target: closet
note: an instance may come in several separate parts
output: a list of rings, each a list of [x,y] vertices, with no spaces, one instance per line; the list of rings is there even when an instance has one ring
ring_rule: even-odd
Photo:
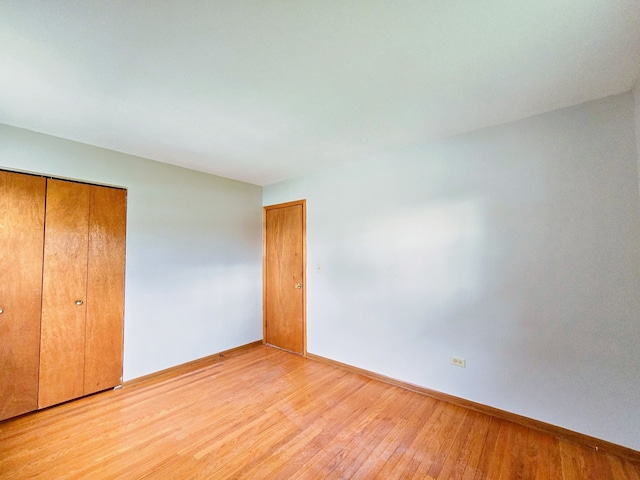
[[[116,386],[121,383],[122,367],[126,204],[126,190],[16,173],[0,171],[0,310],[0,420]]]

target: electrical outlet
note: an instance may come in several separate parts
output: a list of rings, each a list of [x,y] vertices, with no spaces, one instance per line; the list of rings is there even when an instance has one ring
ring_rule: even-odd
[[[464,368],[466,368],[466,359],[461,357],[453,356],[450,359],[450,363],[453,365],[458,366]]]

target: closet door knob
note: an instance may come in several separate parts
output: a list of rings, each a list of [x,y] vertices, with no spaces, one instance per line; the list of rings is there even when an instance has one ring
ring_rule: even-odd
[[[83,304],[83,301],[81,300],[76,300],[75,304],[79,306]]]
[[[3,312],[3,310],[1,307],[0,309],[0,314],[4,313]]]
[[[302,288],[302,284],[300,283],[296,284],[295,287],[296,289],[300,289]]]

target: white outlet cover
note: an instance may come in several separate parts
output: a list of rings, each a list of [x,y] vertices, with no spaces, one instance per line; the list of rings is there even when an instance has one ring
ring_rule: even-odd
[[[453,365],[458,366],[464,368],[466,368],[466,359],[461,357],[452,356],[450,359],[450,363]]]

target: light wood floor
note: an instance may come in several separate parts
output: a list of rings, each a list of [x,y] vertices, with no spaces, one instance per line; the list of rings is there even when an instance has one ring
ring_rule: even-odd
[[[197,370],[157,377],[0,423],[0,479],[41,479],[224,479],[228,478],[301,479],[411,479],[619,479],[640,480],[640,465],[523,427],[455,406],[334,367],[260,345],[210,363]]]

